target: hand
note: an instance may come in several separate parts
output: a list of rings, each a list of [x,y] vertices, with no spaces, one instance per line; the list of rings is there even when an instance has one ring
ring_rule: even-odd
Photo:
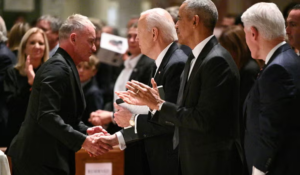
[[[84,149],[90,153],[90,156],[92,153],[92,156],[98,156],[103,154],[107,152],[112,149],[112,148],[113,147],[108,144],[101,142],[101,141],[100,137],[105,135],[102,133],[98,133],[96,134],[87,136],[82,146]]]
[[[103,133],[105,135],[110,135],[106,130],[101,127],[103,126],[95,126],[87,129],[87,133],[88,135],[92,135],[98,133]]]
[[[103,143],[113,146],[115,146],[119,144],[118,139],[116,135],[117,134],[112,134],[114,135],[106,136],[101,136],[100,139]]]
[[[30,57],[28,54],[25,64],[25,71],[27,75],[28,80],[28,84],[32,85],[35,77],[35,72],[34,72],[32,64],[30,62]]]
[[[91,113],[90,116],[89,120],[88,121],[94,125],[96,126],[99,125],[103,125],[101,126],[108,124],[112,121],[111,116],[112,116],[112,112],[103,110],[98,110],[96,111]]]
[[[161,103],[162,104],[164,101],[160,98],[158,90],[157,85],[153,78],[152,77],[151,81],[153,88],[150,87],[144,84],[137,81],[132,80],[131,82],[127,82],[126,88],[129,90],[125,92],[115,92],[123,101],[129,104],[138,105],[147,105],[150,109],[154,110],[154,109],[158,110]]]
[[[127,109],[118,105],[115,103],[114,102],[115,109],[118,111],[114,113],[114,119],[118,126],[121,127],[126,127],[130,126],[130,123],[129,122],[132,116],[132,113]]]

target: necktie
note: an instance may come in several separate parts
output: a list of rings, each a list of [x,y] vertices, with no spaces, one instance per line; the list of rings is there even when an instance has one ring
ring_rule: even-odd
[[[154,78],[156,71],[157,67],[155,63],[152,67],[152,78]]]
[[[191,68],[191,63],[194,58],[195,58],[193,54],[194,53],[191,53],[187,61],[183,72],[183,76],[181,82],[179,91],[177,101],[177,105],[182,105],[183,101],[183,96],[185,87],[187,83],[188,76]],[[175,128],[173,138],[173,149],[174,149],[178,146],[179,142],[179,130],[177,126],[175,126]]]

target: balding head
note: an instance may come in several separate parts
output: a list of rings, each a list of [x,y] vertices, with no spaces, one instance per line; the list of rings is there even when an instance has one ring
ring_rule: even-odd
[[[140,21],[146,22],[145,23],[148,31],[150,31],[154,28],[157,28],[159,32],[162,35],[160,35],[165,42],[172,42],[176,40],[177,40],[177,36],[173,19],[169,13],[165,10],[160,8],[154,8],[141,13]]]

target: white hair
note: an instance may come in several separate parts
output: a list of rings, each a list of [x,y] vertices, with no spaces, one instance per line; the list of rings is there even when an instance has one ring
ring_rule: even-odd
[[[7,40],[7,31],[5,23],[2,17],[0,15],[0,42],[6,42]]]
[[[62,25],[59,30],[59,40],[67,39],[72,32],[77,31],[82,31],[85,27],[89,25],[94,27],[93,28],[95,29],[95,27],[91,21],[85,16],[78,14],[74,14],[70,16],[69,16],[66,20]]]
[[[204,26],[213,31],[216,24],[218,20],[218,11],[214,3],[210,0],[186,0],[182,3],[186,3],[186,9],[189,14],[190,19],[191,18],[195,15],[198,15],[203,22]]]
[[[276,38],[285,36],[285,21],[283,16],[281,12],[278,7],[273,3],[269,3],[261,2],[255,4],[246,10],[243,14],[241,18],[243,22],[246,29],[249,30],[250,27],[255,27],[262,36],[264,38],[268,40],[271,40]]]
[[[172,18],[169,13],[165,10],[161,8],[154,8],[141,13],[141,17],[142,15],[146,15],[145,20],[146,18],[147,26],[147,30],[150,31],[154,28],[157,28],[161,34],[162,38],[165,42],[171,42],[177,40],[177,35],[174,22],[173,22]],[[165,15],[169,15],[171,17],[167,18],[165,17]]]

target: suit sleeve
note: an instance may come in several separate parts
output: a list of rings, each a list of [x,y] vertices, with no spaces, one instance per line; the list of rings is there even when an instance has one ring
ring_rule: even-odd
[[[70,74],[69,68],[61,62],[55,62],[44,69],[41,75],[40,95],[39,100],[38,118],[36,119],[41,127],[54,137],[63,143],[72,150],[77,151],[80,149],[86,137],[85,135],[78,131],[74,129],[68,124],[67,125],[59,114],[60,110],[61,112],[62,95],[68,91],[71,85],[69,80]],[[80,128],[80,122],[78,126]]]
[[[175,126],[197,130],[201,132],[208,132],[210,129],[215,128],[217,123],[228,120],[224,115],[228,115],[228,111],[232,111],[230,104],[230,99],[234,93],[238,93],[238,86],[238,82],[236,78],[239,75],[234,75],[230,66],[227,62],[223,57],[213,57],[202,63],[202,70],[197,70],[197,76],[199,80],[194,78],[194,79],[188,81],[198,81],[192,83],[200,83],[199,88],[196,93],[189,92],[189,98],[194,98],[195,100],[194,105],[186,106],[180,106],[173,103],[167,102],[164,103],[160,112],[156,113],[156,114],[153,118],[154,120],[158,119],[159,123],[164,123],[167,121],[171,122],[175,124]],[[196,98],[194,94],[200,94]],[[194,99],[192,99],[185,99],[190,101]],[[237,90],[237,92],[233,91]]]
[[[272,162],[276,157],[277,152],[283,143],[283,135],[284,130],[287,126],[286,122],[288,121],[292,111],[291,107],[297,90],[293,82],[292,78],[286,70],[282,67],[278,65],[270,65],[263,73],[263,74],[259,80],[260,104],[261,102],[259,119],[260,137],[258,141],[258,147],[253,149],[257,149],[254,161],[254,166],[258,169],[264,172],[268,171],[268,167],[272,164]]]
[[[137,120],[137,135],[139,136],[133,136],[134,132],[134,130],[124,130],[122,133],[124,137],[126,143],[133,140],[128,140],[131,139],[142,139],[168,133],[172,134],[174,131],[174,125],[168,122],[163,125],[156,123],[150,121],[151,115],[150,117],[151,114],[147,115],[139,115],[138,119]],[[178,62],[177,64],[173,64],[167,71],[163,81],[165,82],[163,87],[165,92],[165,100],[167,100],[171,102],[176,103],[180,84],[180,76],[185,65],[185,63],[183,62]]]

